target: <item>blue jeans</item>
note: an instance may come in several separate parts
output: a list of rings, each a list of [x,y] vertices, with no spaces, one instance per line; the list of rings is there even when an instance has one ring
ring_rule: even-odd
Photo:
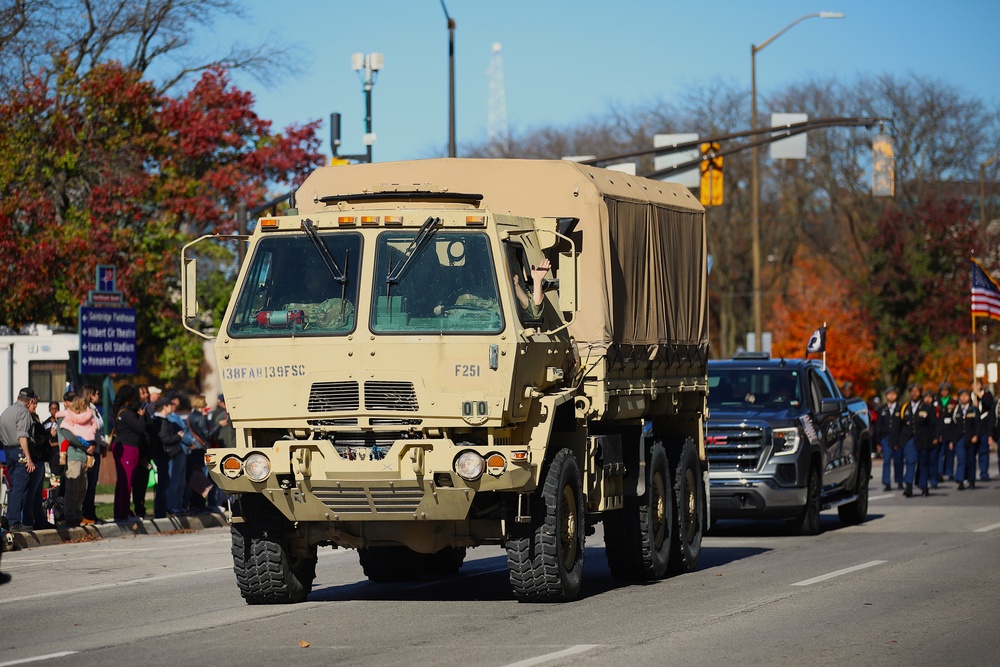
[[[911,486],[914,482],[916,469],[918,461],[918,453],[913,439],[909,439],[905,444],[903,448],[904,464],[904,483]]]
[[[184,494],[186,487],[186,471],[187,457],[184,451],[175,457],[169,460],[169,480],[166,491],[166,508],[168,513],[173,514],[181,514],[184,510]]]
[[[889,443],[889,439],[885,437],[882,442],[883,467],[882,478],[883,485],[888,486],[892,484],[892,477],[891,473],[894,473],[895,484],[902,482],[903,472],[903,451],[902,448],[892,449]]]
[[[5,452],[10,478],[10,488],[6,516],[10,524],[20,523],[27,527],[32,528],[36,523],[40,525],[45,522],[46,518],[39,502],[41,489],[44,478],[44,461],[36,461],[34,472],[28,473],[26,464],[18,461],[22,454],[21,447],[5,447]]]

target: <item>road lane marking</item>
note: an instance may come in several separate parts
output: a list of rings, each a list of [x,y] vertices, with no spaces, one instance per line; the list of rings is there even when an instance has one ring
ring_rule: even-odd
[[[977,529],[972,532],[981,533],[989,532],[991,531],[1000,528],[1000,523],[997,523]]]
[[[830,573],[809,579],[791,584],[793,586],[807,586],[846,574],[886,563],[888,561],[882,560],[876,560],[835,571]]]
[[[194,570],[152,577],[107,583],[87,587],[42,593],[0,600],[0,605],[23,601],[82,593],[138,584],[142,584],[181,577],[186,577],[197,574],[233,569],[233,565],[227,565],[222,567]]]
[[[79,653],[78,651],[65,651],[62,652],[16,660],[0,663],[0,667],[7,667],[52,659],[60,658]]]
[[[884,499],[891,498],[895,497],[895,494],[884,494],[886,495],[881,495],[869,497],[869,501],[879,500]]]
[[[563,650],[527,659],[506,665],[505,667],[530,667],[561,658],[579,654],[600,647],[601,645],[582,644],[573,646]]]

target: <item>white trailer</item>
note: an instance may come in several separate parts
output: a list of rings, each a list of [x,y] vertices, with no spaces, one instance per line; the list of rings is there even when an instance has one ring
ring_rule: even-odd
[[[49,415],[48,406],[50,401],[61,401],[66,388],[76,373],[70,364],[71,354],[79,351],[79,337],[77,333],[58,333],[44,325],[31,325],[21,330],[25,333],[0,335],[0,406],[1,410],[12,404],[20,388],[31,386],[39,396],[38,415],[43,422]]]

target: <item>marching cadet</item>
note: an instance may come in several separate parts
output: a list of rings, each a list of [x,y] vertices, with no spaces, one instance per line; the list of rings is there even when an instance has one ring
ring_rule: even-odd
[[[989,456],[990,436],[996,428],[996,416],[994,408],[994,398],[992,394],[978,378],[973,385],[974,395],[980,416],[980,427],[977,434],[979,436],[976,445],[976,455],[979,463],[980,481],[990,481],[989,468]],[[998,455],[998,468],[1000,468],[1000,455]]]
[[[895,387],[891,386],[886,389],[885,395],[886,399],[879,411],[876,421],[876,444],[881,447],[883,462],[882,480],[885,491],[892,491],[892,474],[899,489],[903,489],[903,453],[902,446],[895,442],[895,435],[900,423],[900,412],[898,402],[898,392]]]
[[[911,498],[918,459],[918,455],[915,443],[915,431],[918,412],[923,411],[926,417],[927,410],[922,408],[921,396],[923,391],[921,385],[914,383],[908,387],[909,401],[904,403],[899,412],[900,418],[893,439],[893,446],[898,448],[903,452],[904,468],[904,496]]]
[[[965,480],[969,480],[969,488],[975,488],[975,458],[974,454],[976,445],[981,439],[979,435],[980,423],[980,412],[972,403],[969,389],[962,389],[959,394],[959,401],[952,414],[953,420],[949,446],[956,454],[957,464],[955,479],[958,483],[957,489],[961,491],[966,488]]]
[[[955,454],[947,445],[947,440],[952,427],[952,415],[956,406],[956,403],[951,393],[953,388],[950,383],[946,381],[939,384],[938,395],[935,400],[939,419],[939,434],[941,438],[940,454],[932,464],[936,464],[937,468],[935,478],[939,483],[946,478],[950,481],[954,478]]]
[[[917,411],[914,427],[914,444],[917,450],[919,482],[922,491],[921,495],[925,497],[929,495],[928,485],[936,489],[938,485],[936,461],[939,457],[940,441],[939,421],[933,393],[928,391],[923,394],[922,403]]]

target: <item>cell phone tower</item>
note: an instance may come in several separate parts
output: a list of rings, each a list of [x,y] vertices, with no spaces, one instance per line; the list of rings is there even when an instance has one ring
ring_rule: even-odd
[[[487,124],[488,142],[490,149],[500,155],[506,155],[509,150],[509,131],[508,131],[503,70],[503,62],[501,52],[501,44],[497,42],[492,44],[490,63],[487,73],[489,82],[488,120]]]

